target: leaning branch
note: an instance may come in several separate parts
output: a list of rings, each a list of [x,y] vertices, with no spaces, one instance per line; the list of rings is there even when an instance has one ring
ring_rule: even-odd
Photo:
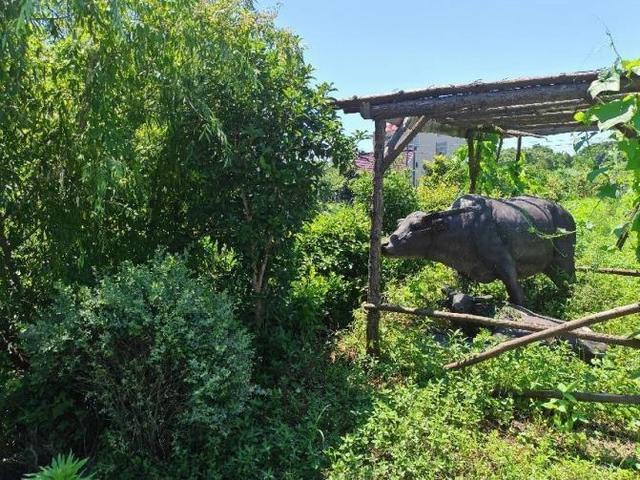
[[[402,136],[385,153],[383,161],[383,167],[385,171],[388,168],[398,156],[408,145],[427,123],[427,118],[423,116],[418,118],[412,126],[407,128],[404,124],[402,128],[407,130],[402,132]]]

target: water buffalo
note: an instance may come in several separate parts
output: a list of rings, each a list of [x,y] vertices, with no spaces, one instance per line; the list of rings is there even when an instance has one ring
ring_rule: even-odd
[[[415,212],[398,221],[398,228],[381,246],[383,255],[393,257],[415,257],[429,259],[451,267],[470,279],[485,283],[499,279],[505,284],[511,303],[523,305],[524,294],[517,280],[539,273],[545,273],[559,286],[575,277],[574,251],[575,247],[575,223],[571,214],[554,202],[531,196],[522,196],[509,199],[494,199],[478,195],[465,195],[456,200],[449,210],[433,213]]]

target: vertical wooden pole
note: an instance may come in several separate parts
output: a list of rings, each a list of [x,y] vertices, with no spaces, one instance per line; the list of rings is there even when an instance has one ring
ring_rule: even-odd
[[[468,163],[470,182],[470,186],[469,193],[475,193],[476,191],[477,178],[479,173],[479,162],[478,153],[475,149],[474,138],[473,132],[467,132],[468,158]]]
[[[516,157],[515,162],[517,163],[520,161],[522,153],[522,137],[520,136],[518,136],[517,141],[517,146]]]
[[[373,189],[371,209],[371,225],[368,268],[368,283],[367,302],[379,307],[381,301],[381,276],[380,272],[381,260],[381,246],[383,211],[383,188],[384,166],[385,132],[385,120],[376,120],[374,138],[374,156]],[[376,310],[368,310],[367,315],[366,347],[367,353],[375,356],[379,355],[379,328],[380,312]]]

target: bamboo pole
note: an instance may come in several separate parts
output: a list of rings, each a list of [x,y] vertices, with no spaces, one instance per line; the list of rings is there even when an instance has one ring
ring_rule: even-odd
[[[531,129],[531,127],[527,127],[528,130],[542,136],[559,134],[563,133],[586,132],[598,131],[597,125],[553,125],[552,126],[536,127],[535,129]]]
[[[381,300],[381,274],[380,270],[381,260],[381,250],[383,203],[384,152],[385,146],[385,122],[378,119],[375,123],[374,144],[374,164],[373,187],[371,210],[371,224],[368,267],[368,282],[367,301],[377,306]],[[367,315],[366,347],[367,353],[375,356],[379,355],[379,326],[380,312],[371,309]]]
[[[497,327],[536,332],[543,331],[549,328],[547,324],[540,323],[535,323],[535,317],[528,315],[532,320],[527,323],[509,320],[499,319],[469,314],[463,314],[436,310],[413,308],[387,304],[382,304],[378,306],[368,303],[364,303],[363,308],[368,311],[372,310],[408,314],[418,316],[451,321],[455,323],[467,323],[484,326],[493,327]],[[640,339],[630,338],[604,334],[594,332],[576,331],[570,331],[557,335],[563,338],[574,338],[614,345],[636,348],[640,348]],[[548,321],[552,321],[557,320],[549,318]],[[527,315],[527,312],[520,312]]]
[[[580,402],[610,403],[617,404],[640,404],[640,395],[626,394],[615,394],[592,392],[567,392]],[[542,400],[557,398],[555,399],[562,399],[565,395],[561,392],[557,390],[525,390],[520,392],[493,392],[497,396],[502,396],[506,394],[510,394],[514,396],[532,398]]]
[[[537,332],[532,333],[526,336],[509,340],[485,351],[462,360],[445,365],[445,369],[456,369],[476,364],[489,359],[500,355],[506,352],[529,344],[538,341],[553,337],[581,327],[586,327],[598,323],[628,315],[640,312],[640,303],[634,303],[574,320]]]
[[[542,136],[532,132],[521,130],[500,128],[502,127],[490,124],[468,124],[464,127],[467,131],[470,130],[477,133],[492,133],[497,134],[503,136],[508,136],[517,137],[526,136],[542,138]]]
[[[515,160],[516,164],[520,162],[522,154],[522,138],[520,135],[517,139],[516,157]]]
[[[593,101],[582,98],[573,99],[550,102],[531,103],[510,105],[499,107],[488,108],[483,110],[469,109],[464,109],[453,112],[446,112],[442,114],[433,115],[432,118],[445,123],[449,122],[460,123],[460,122],[493,123],[507,119],[517,119],[529,117],[536,115],[545,117],[551,115],[557,115],[563,112],[571,115],[578,111],[587,109],[593,105]],[[606,101],[611,101],[623,98],[627,94],[605,94],[602,98]]]
[[[438,119],[445,123],[449,122],[458,125],[471,125],[484,123],[500,125],[518,125],[519,128],[524,128],[525,126],[543,123],[547,124],[556,123],[570,123],[575,122],[574,117],[575,111],[542,112],[536,112],[525,114],[508,114],[500,113],[493,115],[478,115],[474,116],[461,114],[440,119]]]

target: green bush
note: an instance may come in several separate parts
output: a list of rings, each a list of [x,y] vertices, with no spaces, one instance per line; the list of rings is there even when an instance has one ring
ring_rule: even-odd
[[[302,263],[299,278],[292,283],[291,293],[294,310],[302,323],[312,323],[317,325],[319,321],[332,328],[345,325],[351,320],[351,312],[363,298],[367,275],[369,235],[369,221],[363,209],[356,206],[337,204],[320,213],[310,222],[306,224],[296,238],[296,247]]]
[[[28,432],[23,440],[26,448],[84,451],[96,449],[97,472],[108,478],[198,478],[215,472],[219,445],[230,432],[238,415],[244,410],[251,390],[252,355],[249,336],[233,316],[233,304],[226,295],[214,292],[206,282],[193,278],[182,260],[176,257],[156,255],[147,265],[123,264],[114,275],[103,278],[94,289],[84,288],[75,294],[69,287],[61,289],[55,303],[25,335],[24,344],[33,365],[21,388],[15,391],[17,404],[18,430]],[[29,444],[31,436],[40,439],[37,445]]]
[[[212,232],[238,253],[237,281],[248,294],[242,304],[260,327],[265,323],[263,299],[279,278],[274,260],[292,250],[292,235],[314,210],[328,158],[344,168],[356,152],[352,140],[345,135],[330,97],[331,86],[312,81],[312,67],[305,62],[300,37],[276,26],[273,14],[253,8],[249,0],[100,1],[54,0],[45,2],[12,0],[0,6],[0,116],[1,120],[0,177],[0,230],[7,247],[0,250],[0,327],[2,339],[14,341],[18,331],[35,319],[37,308],[48,304],[56,282],[92,284],[95,270],[114,268],[123,261],[145,262],[160,245],[178,253]],[[20,364],[20,356],[13,354],[14,364]]]
[[[326,327],[333,331],[346,325],[352,320],[352,313],[359,296],[356,284],[347,280],[342,276],[333,272],[326,275],[317,274],[312,266],[302,275],[291,284],[291,310],[293,317],[292,327],[304,334],[318,332]]]
[[[313,300],[306,306],[315,305],[315,315],[324,318],[324,323],[332,328],[344,326],[352,320],[352,312],[364,298],[367,281],[368,269],[370,222],[363,208],[359,205],[334,204],[319,214],[310,222],[306,224],[296,238],[296,248],[302,263],[299,279],[294,282],[292,294],[296,297],[299,305],[303,295],[309,294]],[[382,264],[382,282],[400,279],[416,271],[424,262],[410,259],[402,260],[384,258]]]
[[[366,279],[369,241],[369,219],[363,209],[356,206],[337,204],[318,214],[313,220],[306,224],[296,238],[296,247],[300,253],[304,263],[313,266],[317,273],[325,275],[332,273],[338,273],[350,281],[360,281]]]
[[[383,187],[384,198],[383,231],[389,233],[395,229],[398,219],[403,218],[412,212],[416,211],[419,207],[415,189],[412,185],[408,175],[408,171],[391,171],[385,174]],[[370,204],[373,188],[371,173],[362,173],[355,179],[351,183],[355,203],[368,208]]]
[[[438,154],[431,162],[425,163],[425,175],[422,176],[416,191],[419,205],[421,210],[428,212],[448,209],[455,199],[468,192],[468,175],[465,164],[458,162],[456,158],[446,157]]]

